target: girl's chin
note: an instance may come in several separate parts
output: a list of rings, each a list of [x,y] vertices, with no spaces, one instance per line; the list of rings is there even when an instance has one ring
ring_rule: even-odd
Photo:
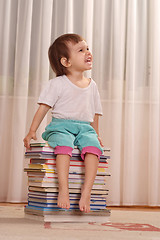
[[[88,70],[92,69],[92,64],[88,64],[87,67]]]

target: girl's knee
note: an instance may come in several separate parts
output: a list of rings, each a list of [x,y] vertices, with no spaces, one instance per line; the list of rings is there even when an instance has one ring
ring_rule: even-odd
[[[84,161],[84,158],[86,153],[90,153],[96,155],[98,157],[98,161],[100,158],[100,154],[101,156],[102,152],[98,147],[92,146],[88,146],[83,148],[82,149],[81,153],[81,157]]]

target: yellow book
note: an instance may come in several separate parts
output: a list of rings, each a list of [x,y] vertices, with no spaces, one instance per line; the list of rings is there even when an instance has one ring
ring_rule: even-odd
[[[54,165],[40,164],[29,164],[29,168],[36,169],[55,169],[55,166]]]

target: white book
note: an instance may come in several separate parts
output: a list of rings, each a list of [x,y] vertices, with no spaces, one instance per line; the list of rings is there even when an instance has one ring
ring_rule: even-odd
[[[28,184],[31,188],[31,186],[36,187],[49,187],[47,188],[57,187],[58,189],[58,182],[40,182],[28,181]],[[104,184],[93,184],[92,190],[93,189],[102,189],[106,190],[106,185]],[[69,181],[69,188],[76,188],[81,189],[82,185],[81,183],[70,183]]]
[[[83,223],[88,222],[86,223],[92,222],[103,223],[110,222],[110,214],[109,214],[105,216],[81,216],[71,215],[73,216],[67,215],[61,216],[47,215],[41,216],[25,213],[25,218],[28,219],[36,221],[40,221],[54,223]]]
[[[88,212],[90,213],[85,213],[78,210],[63,210],[65,209],[57,210],[47,210],[47,208],[40,208],[32,206],[26,206],[24,210],[25,214],[25,218],[40,221],[53,223],[51,222],[100,222],[100,223],[104,222],[109,222],[110,220],[111,211],[109,209],[97,210]]]

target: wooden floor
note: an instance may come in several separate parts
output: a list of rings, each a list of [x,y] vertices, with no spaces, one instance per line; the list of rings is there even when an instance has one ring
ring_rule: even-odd
[[[108,206],[108,209],[115,210],[119,210],[130,211],[128,210],[135,211],[133,210],[138,211],[154,211],[158,212],[156,211],[160,212],[160,207],[143,206],[142,206]],[[22,206],[27,205],[27,202],[21,203],[16,203],[0,202],[0,206]]]

